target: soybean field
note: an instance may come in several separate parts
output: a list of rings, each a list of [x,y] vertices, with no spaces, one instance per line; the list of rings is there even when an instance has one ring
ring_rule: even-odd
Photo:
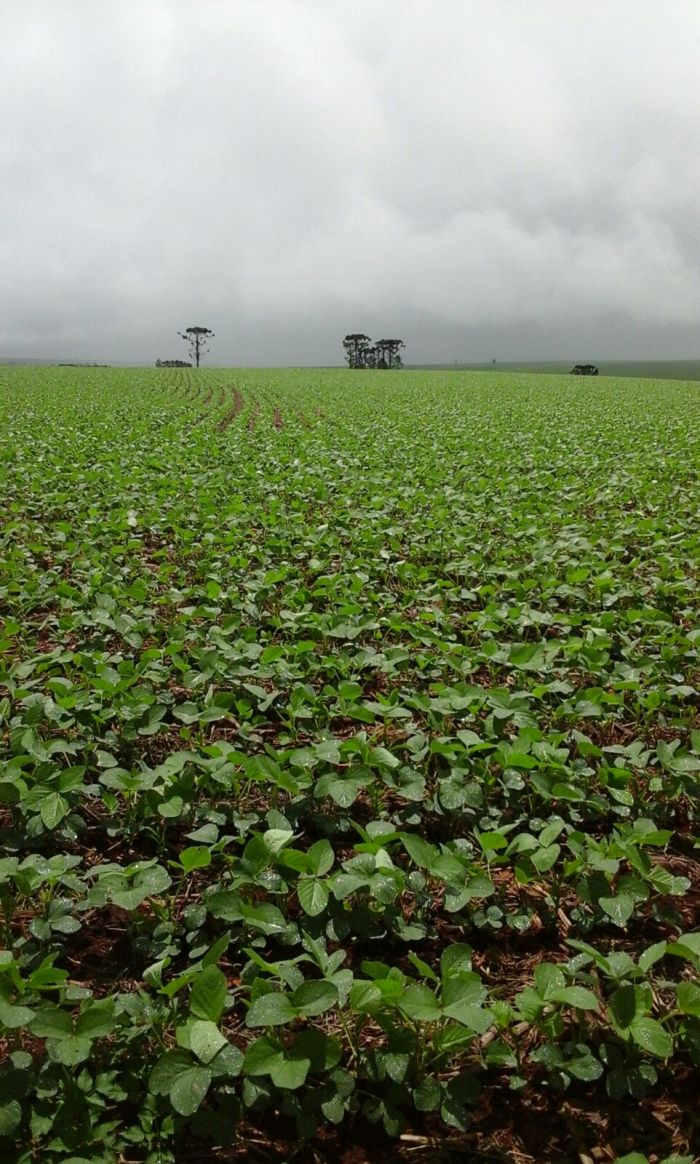
[[[0,1157],[21,1164],[170,1164],[181,1161],[453,1161],[579,1164],[692,1164],[700,1150],[697,1084],[700,1061],[700,625],[698,621],[700,388],[695,382],[487,373],[15,367],[0,367]]]

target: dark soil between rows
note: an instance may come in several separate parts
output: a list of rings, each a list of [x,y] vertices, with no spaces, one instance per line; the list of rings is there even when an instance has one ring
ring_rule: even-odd
[[[240,1125],[238,1143],[219,1149],[189,1138],[181,1144],[176,1157],[178,1164],[196,1160],[226,1163],[245,1161],[273,1164],[428,1164],[606,1164],[632,1151],[644,1152],[652,1164],[657,1164],[671,1153],[696,1154],[700,1151],[700,1114],[697,1103],[697,1078],[689,1073],[665,1080],[673,1093],[642,1100],[600,1102],[599,1094],[561,1095],[529,1085],[517,1094],[504,1087],[491,1089],[483,1095],[467,1132],[450,1132],[438,1117],[429,1115],[394,1139],[387,1136],[381,1126],[357,1119],[334,1128],[324,1125],[312,1140],[302,1141],[285,1118],[276,1116],[260,1123]]]

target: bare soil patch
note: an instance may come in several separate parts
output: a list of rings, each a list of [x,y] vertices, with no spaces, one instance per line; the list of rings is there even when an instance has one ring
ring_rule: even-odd
[[[221,419],[217,426],[219,432],[225,431],[241,413],[244,408],[244,399],[238,388],[233,387],[233,404]]]

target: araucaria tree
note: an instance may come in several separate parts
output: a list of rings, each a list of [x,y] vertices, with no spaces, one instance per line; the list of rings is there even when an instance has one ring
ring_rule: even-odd
[[[346,362],[351,369],[369,368],[374,369],[393,369],[403,367],[399,349],[406,347],[402,339],[382,339],[373,344],[369,337],[361,333],[347,334],[343,341]]]
[[[208,352],[207,341],[214,336],[214,332],[205,327],[197,326],[189,327],[183,332],[177,334],[188,343],[191,357],[198,368],[200,364],[200,357]]]
[[[404,340],[392,338],[393,339],[381,339],[376,342],[377,354],[377,367],[390,369],[403,367],[400,353],[400,349],[405,347]]]
[[[354,333],[345,336],[343,342],[343,346],[345,350],[345,358],[348,364],[351,369],[363,368],[368,366],[371,359],[371,341],[369,337],[361,333]]]

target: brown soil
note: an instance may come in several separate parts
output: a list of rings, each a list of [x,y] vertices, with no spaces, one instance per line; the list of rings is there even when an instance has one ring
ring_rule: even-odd
[[[253,432],[257,426],[257,423],[260,412],[260,402],[255,400],[253,408],[248,420],[248,431]]]
[[[308,1141],[300,1140],[294,1129],[279,1113],[265,1115],[254,1125],[240,1124],[238,1144],[219,1149],[188,1139],[177,1148],[178,1164],[194,1160],[268,1162],[274,1164],[398,1164],[539,1164],[609,1164],[619,1156],[632,1151],[646,1152],[651,1164],[657,1164],[671,1152],[692,1153],[700,1147],[700,1124],[691,1072],[668,1082],[674,1098],[602,1102],[583,1087],[578,1093],[557,1094],[528,1085],[519,1092],[511,1092],[504,1084],[481,1095],[466,1133],[451,1130],[436,1116],[428,1115],[393,1140],[386,1136],[381,1125],[371,1125],[360,1119],[347,1119],[337,1129],[325,1125]]]
[[[66,943],[65,964],[72,981],[90,987],[97,996],[112,992],[118,983],[121,990],[129,988],[133,982],[137,990],[139,982],[134,976],[134,954],[127,926],[130,918],[129,913],[113,905],[108,905],[83,915],[83,928],[71,935]]]
[[[231,407],[221,419],[217,426],[218,431],[222,432],[228,427],[243,410],[244,406],[244,398],[238,389],[234,387],[233,391],[234,399]]]

